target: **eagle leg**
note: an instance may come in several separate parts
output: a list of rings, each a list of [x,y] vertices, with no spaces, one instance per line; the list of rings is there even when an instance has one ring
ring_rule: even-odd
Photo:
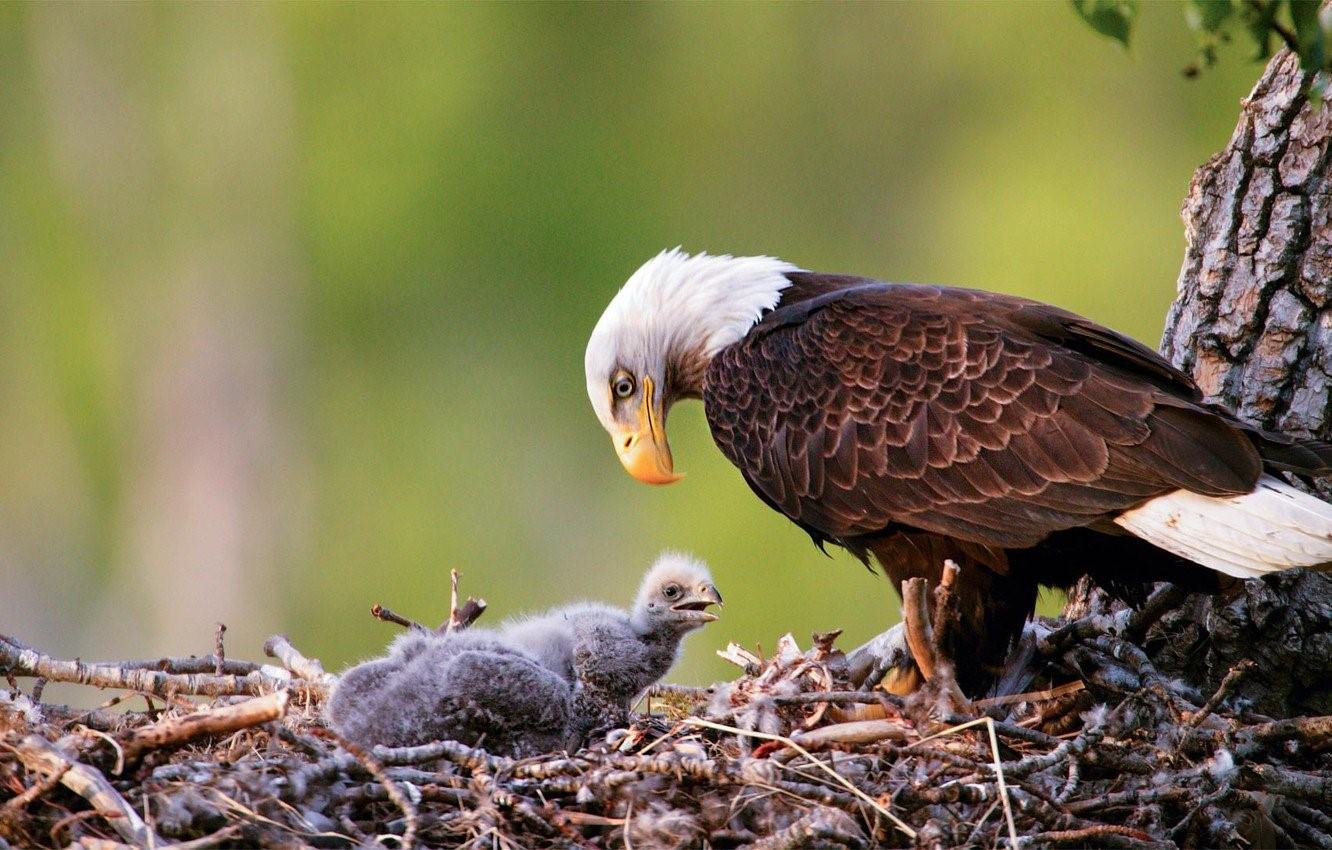
[[[1037,582],[1028,575],[1010,573],[1005,552],[923,532],[898,531],[865,542],[901,595],[904,581],[913,578],[925,579],[927,600],[942,583],[946,563],[953,560],[960,568],[958,579],[951,587],[950,624],[940,646],[944,656],[954,661],[957,682],[965,696],[976,698],[987,694],[1002,672],[1005,659],[1034,609],[1037,596]],[[897,683],[911,684],[911,676],[898,674]]]

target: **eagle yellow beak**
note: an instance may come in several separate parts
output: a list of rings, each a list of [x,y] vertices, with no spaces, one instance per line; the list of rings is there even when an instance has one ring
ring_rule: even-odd
[[[674,473],[671,451],[664,430],[664,411],[655,393],[652,378],[644,377],[642,383],[642,399],[639,410],[637,430],[629,430],[612,435],[616,450],[623,465],[630,475],[645,483],[659,485],[669,484],[681,479],[683,475]]]

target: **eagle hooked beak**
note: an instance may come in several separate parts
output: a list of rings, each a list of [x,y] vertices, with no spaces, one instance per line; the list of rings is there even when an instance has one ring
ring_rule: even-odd
[[[664,430],[665,414],[661,400],[656,398],[653,380],[645,376],[642,380],[641,400],[638,415],[638,429],[625,431],[613,436],[616,450],[623,465],[630,475],[645,483],[660,485],[669,484],[681,479],[683,475],[674,472],[672,455]]]
[[[711,605],[722,606],[723,602],[721,595],[713,585],[709,584],[701,586],[672,607],[673,611],[683,613],[691,620],[701,624],[718,620],[718,615],[706,610]]]

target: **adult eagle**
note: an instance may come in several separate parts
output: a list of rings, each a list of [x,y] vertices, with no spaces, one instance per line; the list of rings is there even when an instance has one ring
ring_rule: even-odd
[[[761,499],[823,543],[842,545],[866,562],[872,553],[895,584],[914,575],[937,581],[946,557],[958,561],[961,625],[954,649],[964,690],[983,692],[1034,606],[1039,585],[1068,587],[1085,573],[1129,600],[1159,579],[1215,591],[1226,581],[1293,567],[1332,567],[1332,506],[1291,486],[1275,474],[1318,475],[1332,467],[1332,446],[1262,431],[1203,401],[1195,383],[1149,348],[1074,314],[1027,299],[959,288],[886,283],[859,277],[808,272],[775,258],[688,255],[677,249],[657,255],[634,273],[608,306],[589,338],[585,363],[588,394],[627,471],[646,483],[677,481],[665,432],[667,411],[680,398],[702,398],[714,441]]]

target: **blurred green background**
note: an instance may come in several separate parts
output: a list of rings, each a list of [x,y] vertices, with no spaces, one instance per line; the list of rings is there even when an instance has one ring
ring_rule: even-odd
[[[348,5],[0,4],[0,628],[65,656],[118,657],[210,651],[214,621],[228,623],[230,654],[257,657],[263,636],[280,630],[332,668],[377,651],[395,630],[367,616],[374,601],[431,623],[446,615],[448,568],[462,570],[464,591],[489,599],[492,618],[585,596],[627,601],[644,566],[665,546],[708,558],[728,602],[721,621],[693,638],[675,680],[700,682],[732,673],[711,651],[731,640],[770,647],[781,633],[844,627],[849,647],[897,619],[889,586],[844,555],[824,559],[798,530],[760,504],[711,444],[699,404],[681,405],[671,419],[676,462],[689,478],[670,489],[645,488],[623,473],[584,396],[582,345],[606,301],[635,267],[662,247],[779,255],[808,268],[976,286],[1050,300],[1155,343],[1183,252],[1178,210],[1193,169],[1225,143],[1260,66],[1236,50],[1195,81],[1180,75],[1194,50],[1177,5],[1148,5],[1129,55],[1082,24],[1066,4],[905,5]]]

